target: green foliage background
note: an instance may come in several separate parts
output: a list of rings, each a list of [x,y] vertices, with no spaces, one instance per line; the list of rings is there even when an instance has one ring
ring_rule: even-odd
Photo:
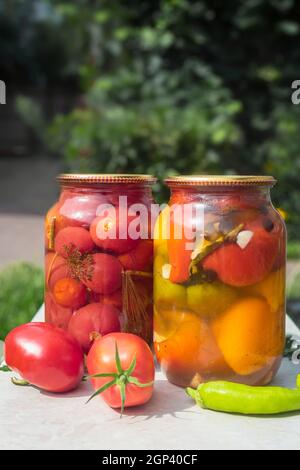
[[[14,0],[3,4],[17,6],[18,14],[14,16],[9,9],[2,6],[3,26],[0,37],[10,32],[10,42],[15,52],[15,69],[30,82],[46,89],[56,86],[78,90],[78,104],[67,114],[57,116],[51,124],[40,132],[50,151],[63,155],[67,170],[89,172],[150,172],[162,178],[167,174],[186,173],[269,173],[278,178],[280,183],[274,191],[274,203],[287,211],[290,237],[297,238],[300,225],[300,118],[300,107],[291,104],[291,83],[300,77],[300,3],[295,0],[164,0],[157,1],[79,0],[70,2],[39,0],[28,2]],[[24,116],[33,117],[27,102],[19,100],[19,107]],[[4,63],[10,52],[6,49],[8,42],[0,40],[0,53]],[[161,184],[157,189],[160,199],[168,196]],[[43,119],[37,119],[37,127]]]
[[[42,304],[43,300],[44,281],[43,270],[28,263],[16,263],[8,266],[0,271],[0,340],[3,340],[8,332],[17,325],[31,321],[34,314]]]

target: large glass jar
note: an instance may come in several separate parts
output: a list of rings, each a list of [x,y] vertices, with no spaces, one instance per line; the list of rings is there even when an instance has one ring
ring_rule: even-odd
[[[155,178],[145,175],[61,175],[57,178],[61,186],[61,193],[58,201],[48,212],[45,223],[45,317],[48,322],[68,330],[82,344],[84,351],[88,351],[96,335],[120,330],[138,334],[151,344],[153,327],[152,316],[152,296],[153,244],[151,237],[150,211],[153,200],[151,186],[155,182]]]
[[[180,386],[196,386],[202,382],[221,379],[253,385],[263,385],[270,382],[278,370],[282,356],[285,338],[285,290],[286,234],[283,220],[272,204],[270,198],[270,188],[276,183],[272,177],[259,177],[243,176],[217,177],[171,177],[165,181],[171,189],[171,198],[168,206],[162,211],[156,224],[154,238],[154,346],[158,360],[169,381]]]

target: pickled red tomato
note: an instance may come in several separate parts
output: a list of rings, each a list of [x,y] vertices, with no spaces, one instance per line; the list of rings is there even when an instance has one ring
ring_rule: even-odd
[[[129,207],[137,203],[142,204],[150,209],[151,201],[149,201],[149,196],[137,191],[130,192],[125,190],[122,194],[117,190],[112,190],[106,194],[106,198],[108,203],[116,207],[120,207],[120,197],[124,198],[126,195],[126,199],[127,207]]]
[[[91,301],[95,302],[99,302],[105,304],[111,305],[119,309],[121,309],[123,300],[122,295],[122,289],[120,289],[108,295],[98,294],[93,292],[89,293],[91,294]]]
[[[135,226],[137,231],[139,231],[139,227],[138,216],[131,216],[125,211],[120,212],[118,208],[110,208],[105,211],[105,213],[95,218],[92,223],[90,229],[91,236],[95,244],[104,251],[111,251],[117,254],[123,254],[135,248],[139,244],[139,239],[134,239],[129,236],[129,226],[133,221],[138,223]]]
[[[271,214],[269,214],[264,218],[263,223],[265,228],[273,234],[278,237],[278,246],[277,255],[273,267],[273,271],[276,271],[281,268],[285,266],[286,262],[286,243],[287,235],[284,223],[279,213],[276,212],[273,218]]]
[[[82,307],[87,301],[87,290],[85,286],[80,282],[74,279],[70,278],[64,278],[57,281],[54,286],[53,291],[53,295],[56,302],[60,305],[64,307],[69,307],[74,309]]]
[[[153,240],[140,240],[137,246],[132,250],[118,257],[122,265],[125,270],[138,270],[145,271],[152,270],[153,256]]]
[[[54,253],[47,253],[45,260],[45,264],[46,286],[51,290],[53,290],[55,283],[59,280],[68,277],[68,268],[66,262],[64,258]]]
[[[278,238],[261,227],[250,225],[244,229],[252,232],[252,237],[246,246],[242,248],[236,243],[231,243],[225,244],[206,257],[203,261],[202,265],[205,270],[211,270],[217,273],[218,277],[223,283],[238,287],[246,286],[260,282],[271,270],[275,261],[278,249]]]
[[[105,335],[112,332],[120,331],[120,323],[119,319],[120,311],[113,306],[99,303],[91,303],[81,308],[74,313],[71,318],[68,327],[69,332],[80,344],[84,352],[88,352],[96,336],[95,333],[99,333],[101,335]]]
[[[45,244],[46,248],[49,248],[51,226],[53,218],[55,218],[54,233],[56,234],[66,227],[84,227],[88,228],[90,224],[97,214],[97,208],[107,200],[102,196],[97,196],[92,195],[88,196],[81,196],[65,199],[61,199],[51,207],[46,216],[45,223]]]
[[[113,256],[107,254],[101,253],[97,253],[92,255],[93,268],[91,278],[83,280],[84,284],[90,289],[95,292],[101,294],[110,294],[120,289],[122,281],[122,268],[121,264],[117,258]]]
[[[67,329],[68,323],[74,311],[70,308],[63,307],[58,305],[53,296],[50,292],[46,292],[45,297],[45,318],[47,322],[53,324],[53,325],[63,329]]]
[[[67,227],[59,231],[55,238],[55,251],[61,255],[61,256],[66,257],[68,253],[67,248],[69,247],[73,247],[79,250],[81,254],[91,252],[94,248],[94,244],[89,232],[89,231],[81,227]]]
[[[60,213],[66,220],[70,222],[69,225],[74,225],[88,227],[96,216],[97,215],[97,211],[102,204],[106,204],[108,201],[106,196],[102,194],[93,194],[79,195],[71,197],[67,192],[66,196],[60,199]]]
[[[243,211],[251,209],[257,209],[260,204],[260,201],[258,201],[258,195],[254,198],[249,197],[249,195],[241,193],[230,194],[223,195],[222,197],[210,197],[208,201],[209,205],[213,209],[218,211],[224,213],[235,211]],[[262,196],[261,204],[265,203]]]

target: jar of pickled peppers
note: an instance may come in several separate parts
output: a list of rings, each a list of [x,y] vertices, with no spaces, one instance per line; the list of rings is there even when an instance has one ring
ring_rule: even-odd
[[[166,182],[171,191],[170,201],[157,220],[154,235],[154,345],[157,358],[169,381],[177,385],[195,387],[200,383],[212,380],[226,380],[253,385],[264,385],[270,382],[278,370],[283,353],[285,337],[285,280],[286,258],[286,233],[283,220],[271,203],[270,188],[276,183],[272,177],[230,176],[183,176],[168,178]]]
[[[47,322],[69,331],[80,343],[84,351],[88,351],[95,337],[115,331],[125,331],[139,335],[151,344],[153,334],[152,299],[153,242],[151,236],[150,212],[153,201],[151,186],[157,181],[152,176],[142,175],[80,175],[64,174],[57,177],[62,189],[59,199],[48,212],[45,222],[45,317]]]

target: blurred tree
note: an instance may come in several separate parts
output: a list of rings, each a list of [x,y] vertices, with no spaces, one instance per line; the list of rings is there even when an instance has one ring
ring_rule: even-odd
[[[280,180],[275,199],[288,212],[291,236],[297,236],[300,222],[300,202],[298,169],[300,162],[298,153],[300,134],[298,108],[291,103],[291,82],[299,77],[300,50],[298,46],[300,31],[300,3],[295,0],[236,0],[229,2],[218,0],[129,0],[125,2],[120,0],[78,0],[70,2],[40,0],[37,4],[47,6],[50,19],[45,21],[48,26],[38,34],[51,35],[51,41],[45,36],[39,47],[47,56],[47,48],[53,43],[63,65],[55,68],[57,76],[74,78],[83,95],[79,106],[66,116],[58,116],[48,131],[48,139],[53,149],[64,154],[69,169],[84,171],[150,171],[161,177],[168,173],[208,172],[271,173]],[[7,3],[25,3],[15,0]]]

